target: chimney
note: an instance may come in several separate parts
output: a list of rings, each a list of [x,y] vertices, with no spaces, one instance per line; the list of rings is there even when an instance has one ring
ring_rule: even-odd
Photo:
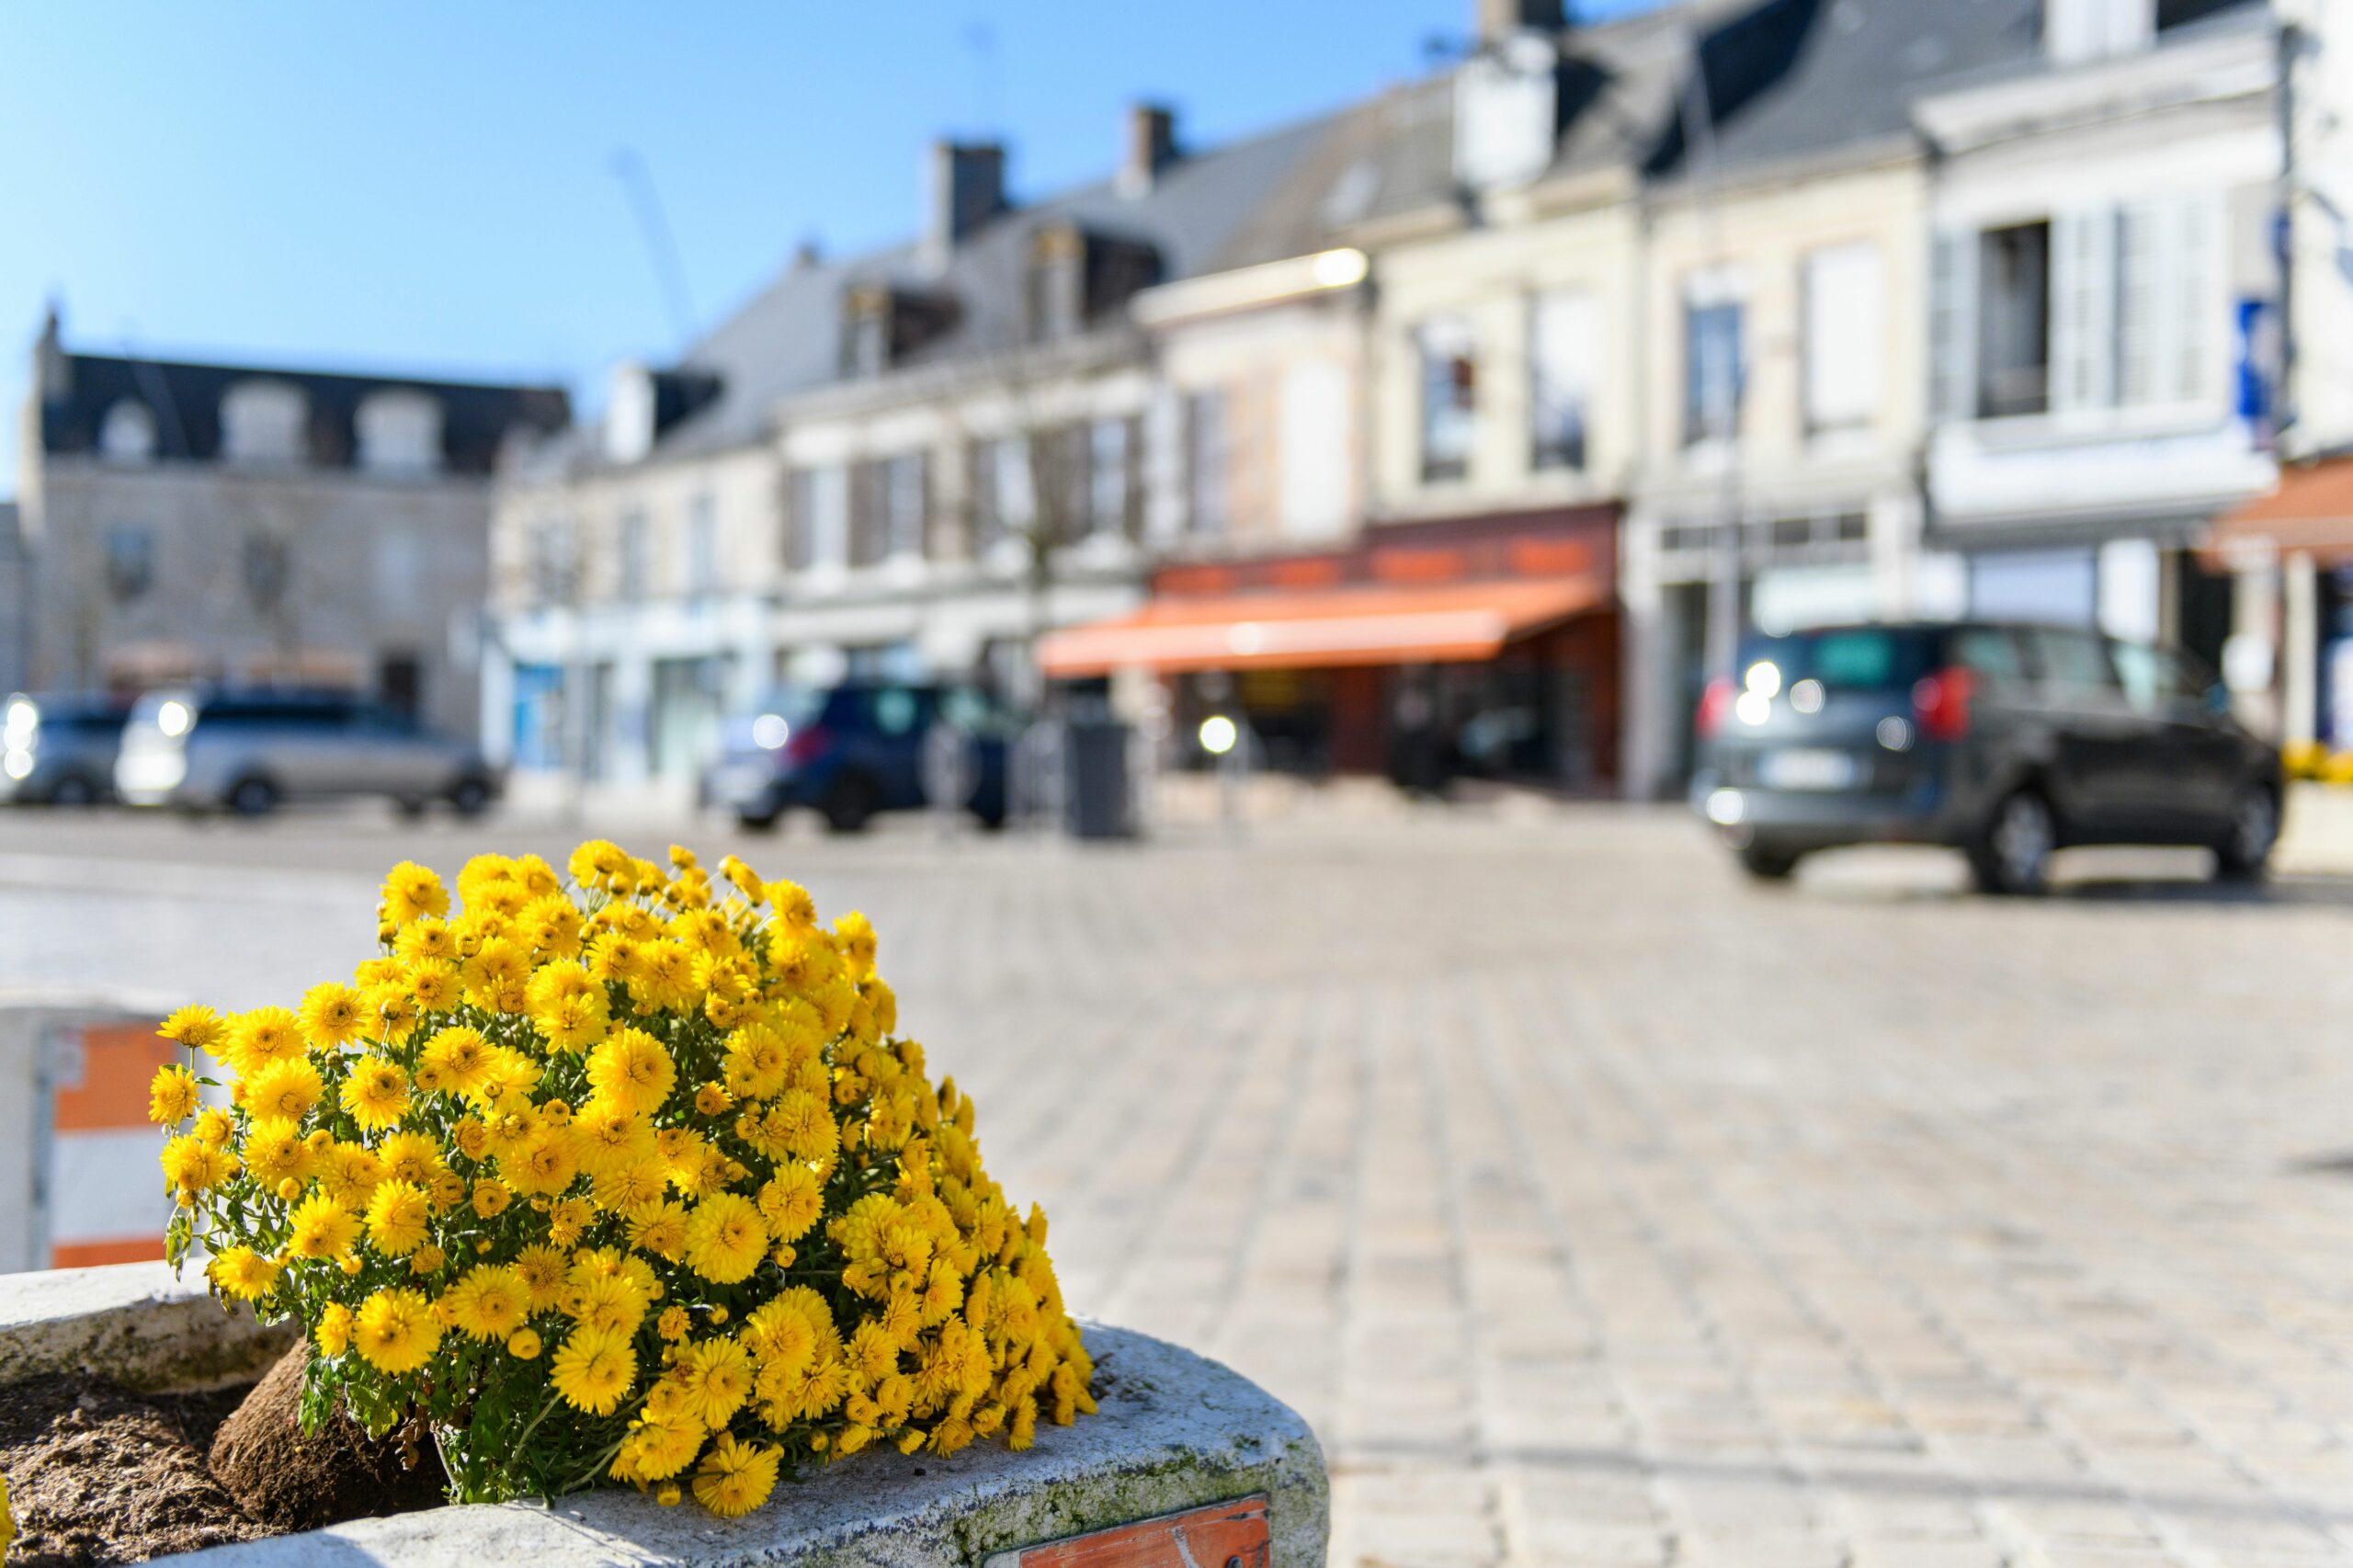
[[[2156,31],[2154,0],[2045,0],[2043,10],[2043,40],[2046,52],[2055,62],[2065,63],[2101,59],[2147,49]]]
[[[1003,146],[997,143],[961,143],[943,140],[932,147],[931,221],[926,245],[935,266],[944,267],[957,246],[976,229],[1006,209]]]
[[[805,236],[797,244],[791,258],[790,268],[793,273],[803,273],[813,269],[822,264],[824,257],[822,243],[813,235]]]
[[[1479,41],[1483,44],[1493,44],[1518,32],[1530,29],[1557,32],[1568,25],[1566,0],[1475,0]]]
[[[61,309],[53,298],[47,306],[42,327],[35,347],[35,384],[37,395],[43,403],[65,402],[72,394],[71,361],[62,344]]]
[[[1132,198],[1151,191],[1161,171],[1177,156],[1175,111],[1164,105],[1140,102],[1130,108],[1126,153],[1117,183],[1121,195]]]

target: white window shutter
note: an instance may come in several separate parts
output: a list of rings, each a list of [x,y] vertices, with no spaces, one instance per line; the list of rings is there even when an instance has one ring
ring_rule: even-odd
[[[1930,403],[1932,418],[1945,422],[1966,422],[1976,418],[1976,362],[1979,234],[1972,231],[1946,230],[1934,235],[1931,251],[1931,371]]]
[[[2175,326],[2166,369],[2166,397],[2185,403],[2210,401],[2217,396],[2228,317],[2219,283],[2222,216],[2220,202],[2211,196],[2194,196],[2181,200],[2175,214],[2172,276],[2163,312]]]
[[[2116,209],[2102,207],[2059,213],[2052,218],[2051,404],[2056,413],[2110,407],[2116,401],[2116,267],[2118,220]]]
[[[2165,345],[2171,326],[2166,289],[2168,238],[2172,215],[2167,203],[2140,201],[2120,210],[2117,292],[2118,371],[2117,402],[2121,406],[2140,406],[2166,401],[2169,358]]]

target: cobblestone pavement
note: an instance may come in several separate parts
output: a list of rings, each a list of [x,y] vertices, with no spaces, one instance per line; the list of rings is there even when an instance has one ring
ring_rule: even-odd
[[[907,1022],[980,1100],[983,1145],[1010,1190],[1044,1200],[1074,1305],[1217,1354],[1299,1407],[1322,1434],[1334,1473],[1336,1564],[2353,1564],[2353,881],[2313,876],[2240,895],[2174,877],[2196,858],[2112,858],[2038,904],[1968,899],[1941,861],[1862,857],[1776,893],[1748,890],[1681,818],[1597,810],[1530,819],[1305,824],[1240,846],[1208,838],[1096,855],[1015,843],[769,841],[756,861],[874,916]],[[451,866],[479,835],[289,823],[262,833],[9,824],[0,831],[0,983],[79,982],[126,967],[154,984],[250,1002],[346,962],[365,939],[365,879],[404,852]],[[232,867],[266,858],[280,869],[246,883]]]

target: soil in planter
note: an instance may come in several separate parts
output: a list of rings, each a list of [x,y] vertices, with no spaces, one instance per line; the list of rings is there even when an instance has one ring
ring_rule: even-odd
[[[347,1519],[438,1506],[444,1499],[444,1473],[430,1440],[421,1441],[415,1468],[405,1466],[399,1437],[375,1444],[340,1412],[314,1437],[303,1437],[298,1425],[302,1358],[298,1346],[256,1385],[194,1394],[142,1394],[100,1379],[58,1374],[0,1387],[0,1471],[8,1483],[17,1537],[7,1556],[7,1568],[42,1568],[139,1562],[152,1557],[301,1530]]]
[[[338,1409],[313,1436],[302,1434],[298,1419],[306,1349],[299,1344],[278,1361],[247,1398],[222,1423],[210,1449],[210,1471],[250,1517],[274,1533],[314,1528],[346,1520],[432,1507],[445,1500],[446,1478],[435,1446],[421,1431],[404,1441],[399,1431],[382,1442],[371,1442],[358,1425]]]
[[[204,1455],[216,1429],[246,1392],[242,1387],[201,1394],[159,1395],[135,1393],[106,1381],[54,1374],[0,1388],[0,1471],[7,1476],[17,1538],[8,1555],[10,1568],[131,1562],[157,1555],[248,1540],[272,1532],[252,1522],[210,1471]]]

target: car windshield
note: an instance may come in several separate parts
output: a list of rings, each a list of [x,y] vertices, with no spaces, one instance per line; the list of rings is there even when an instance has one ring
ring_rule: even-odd
[[[1738,679],[1745,687],[1783,689],[1809,678],[1832,690],[1908,689],[1930,667],[1930,634],[1920,630],[1873,627],[1828,629],[1753,639],[1745,644],[1738,666]]]

